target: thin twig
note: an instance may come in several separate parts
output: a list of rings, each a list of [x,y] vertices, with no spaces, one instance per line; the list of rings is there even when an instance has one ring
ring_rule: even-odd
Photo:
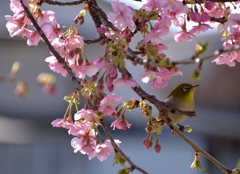
[[[41,0],[39,3],[39,4],[46,3],[50,5],[54,5],[65,6],[70,6],[82,4],[84,1],[84,0],[75,1],[71,2],[62,2],[50,0]]]
[[[173,61],[172,63],[175,65],[181,65],[179,64],[183,65],[196,64],[198,64],[199,60],[200,61],[202,62],[216,57],[223,53],[227,53],[229,52],[236,51],[240,50],[240,47],[238,46],[234,46],[233,48],[225,50],[224,49],[220,49],[215,51],[210,55],[205,57],[194,59],[190,58],[191,59],[186,59],[179,61]]]
[[[103,121],[104,120],[99,121],[101,122],[101,125],[108,138],[110,139],[111,143],[116,151],[120,153],[123,158],[128,162],[131,167],[132,172],[135,169],[144,174],[148,174],[147,172],[132,162],[129,157],[128,158],[125,154],[118,146],[115,142],[113,138],[112,137],[112,136],[107,128],[107,127]]]
[[[213,52],[211,55],[200,58],[194,58],[193,60],[193,57],[186,59],[178,61],[172,61],[171,63],[174,65],[186,65],[195,64],[199,64],[199,62],[203,62],[210,59],[214,58],[222,54],[222,53],[226,53],[234,51],[236,51],[240,50],[240,47],[238,46],[234,46],[234,47],[230,49],[224,50],[222,48]],[[136,55],[131,48],[128,48],[127,50],[129,54],[127,55],[127,59],[128,59],[139,64],[140,65],[148,66],[153,67],[158,67],[160,66],[159,63],[158,63],[153,60],[145,60]]]
[[[183,4],[201,4],[206,2],[206,0],[183,0]],[[219,3],[231,2],[235,2],[239,0],[207,0],[214,3],[220,2]]]
[[[182,133],[179,129],[174,126],[172,126],[172,130],[188,144],[196,151],[202,154],[213,163],[220,169],[225,173],[227,174],[231,174],[232,172],[233,171],[227,168],[212,156],[204,150],[194,143]],[[165,122],[168,126],[172,125],[168,123],[166,119]]]

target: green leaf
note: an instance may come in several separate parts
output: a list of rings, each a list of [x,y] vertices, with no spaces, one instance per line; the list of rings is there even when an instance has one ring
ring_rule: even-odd
[[[196,46],[195,49],[195,56],[197,57],[203,54],[207,51],[208,43],[209,42],[207,42],[203,44],[199,42]]]
[[[201,78],[201,74],[199,70],[195,70],[191,75],[191,78],[194,80],[200,80]]]
[[[232,173],[235,174],[240,174],[240,158],[236,166],[236,168],[237,170]]]
[[[118,171],[118,174],[130,174],[130,172],[131,172],[129,168],[123,168],[125,169],[120,169],[122,170]]]
[[[171,67],[172,65],[172,64],[169,59],[162,59],[164,60],[160,60],[160,66],[165,67]]]

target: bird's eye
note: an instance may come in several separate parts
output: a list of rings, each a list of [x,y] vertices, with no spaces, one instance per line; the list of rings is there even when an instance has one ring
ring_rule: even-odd
[[[183,88],[184,93],[185,91],[186,93],[189,89],[189,87],[185,86]]]

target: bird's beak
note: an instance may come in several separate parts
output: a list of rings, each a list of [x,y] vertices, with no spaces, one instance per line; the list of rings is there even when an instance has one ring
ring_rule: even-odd
[[[194,89],[199,86],[201,85],[195,85],[191,87]]]

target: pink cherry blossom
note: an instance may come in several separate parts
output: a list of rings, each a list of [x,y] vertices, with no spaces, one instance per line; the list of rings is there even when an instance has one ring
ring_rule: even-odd
[[[163,50],[167,50],[168,48],[166,45],[162,44],[158,44],[157,46],[157,50],[159,54],[162,53]]]
[[[166,34],[161,31],[163,30],[153,30],[147,34],[145,38],[145,42],[151,41],[152,43],[152,44],[156,45],[160,44],[162,40],[162,36]]]
[[[71,140],[71,145],[74,149],[74,153],[80,152],[80,153],[84,154],[88,154],[92,152],[96,147],[96,141],[93,137],[89,136],[84,136],[86,137],[79,137],[81,138],[75,137]]]
[[[94,120],[98,120],[98,117],[95,113],[95,112],[89,109],[83,109],[79,110],[75,115],[74,113],[74,119],[77,120],[83,119],[88,121],[93,122]]]
[[[219,3],[215,3],[208,1],[206,1],[204,5],[203,7],[202,5],[204,12],[205,12],[211,17],[219,18],[223,17],[223,16],[225,12],[225,8],[223,4]]]
[[[81,35],[72,34],[68,36],[65,40],[65,49],[69,51],[72,51],[79,47],[82,48],[84,45],[83,37],[79,36]]]
[[[49,56],[51,57],[48,57],[44,60],[49,63],[49,65],[50,69],[54,71],[55,72],[59,73],[63,76],[66,77],[67,75],[67,70],[63,68],[63,67],[54,56]]]
[[[141,7],[147,11],[160,10],[161,10],[161,5],[159,0],[142,0],[143,6]]]
[[[13,11],[15,13],[20,13],[18,12],[23,11],[23,7],[21,5],[20,0],[10,0],[10,7],[11,11]],[[29,0],[22,0],[23,4],[26,6],[30,5],[29,4]]]
[[[33,45],[37,46],[35,45],[39,45],[38,44],[41,39],[41,37],[37,31],[35,30],[36,31],[31,31],[25,36],[28,38],[27,43],[27,45],[31,46]]]
[[[81,65],[71,64],[70,65],[70,66],[75,74],[76,74],[77,77],[80,78],[84,79],[86,76],[86,75],[90,77],[91,77],[97,73],[98,71],[97,65],[95,65],[92,63],[85,64],[87,63],[85,61],[85,63]]]
[[[142,81],[143,83],[147,83],[152,79],[157,78],[158,77],[157,73],[158,75],[158,72],[149,70],[145,72],[142,76]]]
[[[113,107],[114,104],[115,106],[115,103],[123,99],[122,98],[121,96],[117,96],[117,95],[112,94],[110,95],[109,95],[103,98],[100,103],[99,111],[103,112],[104,115],[113,115],[111,114],[116,113],[116,111]]]
[[[51,123],[53,127],[62,127],[68,129],[73,125],[73,124],[72,120],[60,118],[57,118],[59,119],[54,119],[56,120],[52,121],[52,123]]]
[[[173,20],[178,20],[177,18],[180,14],[185,13],[189,12],[188,11],[188,7],[185,5],[183,5],[182,1],[178,0],[171,1],[167,0],[162,0],[160,1],[159,1],[161,6],[163,10],[163,16],[169,18],[171,18]]]
[[[101,57],[98,58],[93,61],[94,66],[95,64],[98,69],[102,69],[106,70],[106,69],[110,64],[111,63],[107,60],[105,60]]]
[[[124,3],[118,1],[115,1],[111,2],[112,7],[114,11],[114,13],[110,12],[107,15],[108,19],[117,27],[121,28],[125,26],[126,26],[130,27],[134,25],[134,23],[132,19],[133,17],[133,12],[132,8],[128,6]]]
[[[188,32],[187,33],[186,24],[185,18],[181,17],[183,16],[178,16],[177,20],[174,21],[174,25],[178,26],[182,28],[182,30],[174,34],[174,38],[176,42],[180,43],[184,40],[191,41],[193,36],[194,37],[195,37],[192,33]]]
[[[70,135],[82,137],[85,136],[89,135],[93,137],[95,137],[96,133],[91,127],[93,123],[91,122],[86,122],[82,123],[82,122],[75,121],[74,124],[73,124],[67,128],[69,128],[68,134],[69,133]]]
[[[186,30],[182,30],[174,34],[174,38],[177,43],[181,43],[183,40],[190,41],[192,40],[192,37],[196,37],[191,33],[186,31]]]
[[[24,11],[20,11],[19,13],[15,13],[13,16],[7,15],[5,15],[6,20],[8,21],[6,25],[7,28],[9,32],[9,34],[12,38],[13,37],[17,35],[23,35],[24,31],[27,30],[25,26],[26,25],[26,21],[27,19],[24,13]]]
[[[209,29],[213,29],[210,25],[201,23],[199,23],[199,25],[193,27],[189,32],[189,33],[194,34],[196,33],[205,32]]]
[[[160,72],[154,71],[149,70],[144,73],[146,74],[143,74],[142,78],[142,82],[144,83],[148,83],[149,81],[149,80],[153,79],[152,88],[153,89],[160,88],[158,87],[162,88],[166,87],[168,83],[167,84],[167,80],[172,78],[172,77],[176,75],[180,75],[183,74],[179,71],[175,73],[170,71],[166,68],[161,68]]]
[[[234,67],[236,64],[235,60],[236,61],[240,62],[240,51],[231,51],[233,52],[229,52],[221,55],[219,57],[212,61],[213,62],[214,62],[218,65],[226,64],[227,65],[231,67]]]
[[[51,42],[55,39],[61,36],[63,33],[61,29],[59,24],[55,23],[57,24],[47,24],[42,27],[42,29],[45,35],[46,35],[50,42]]]
[[[154,27],[146,36],[144,40],[145,40],[145,42],[151,41],[153,43],[151,44],[157,45],[161,44],[162,38],[164,36],[168,34],[169,32],[169,27],[171,26],[171,22],[168,18],[164,18],[159,20],[158,21],[154,26]]]
[[[125,130],[128,128],[130,128],[131,124],[129,123],[128,122],[126,119],[120,118],[121,119],[116,119],[115,121],[111,122],[113,123],[109,126],[114,128],[112,129],[115,130],[115,128]]]
[[[51,11],[42,11],[38,18],[38,21],[37,21],[39,25],[40,26],[45,23],[51,23],[49,24],[54,25],[58,22],[56,22],[55,12]]]
[[[137,86],[137,83],[132,79],[126,79],[121,78],[117,79],[115,82],[114,80],[114,85],[115,87],[122,86],[129,87],[133,87]]]
[[[194,21],[195,22],[199,22],[197,23],[202,22],[206,22],[210,21],[210,18],[208,14],[204,12],[205,13],[199,14],[201,13],[191,11],[190,14],[190,20]]]
[[[111,140],[106,140],[105,142],[101,144],[97,144],[95,149],[89,154],[89,160],[90,160],[96,157],[101,161],[105,161],[109,155],[113,152],[114,152],[114,149],[110,141]],[[122,142],[118,140],[114,140],[117,145],[118,145]]]

